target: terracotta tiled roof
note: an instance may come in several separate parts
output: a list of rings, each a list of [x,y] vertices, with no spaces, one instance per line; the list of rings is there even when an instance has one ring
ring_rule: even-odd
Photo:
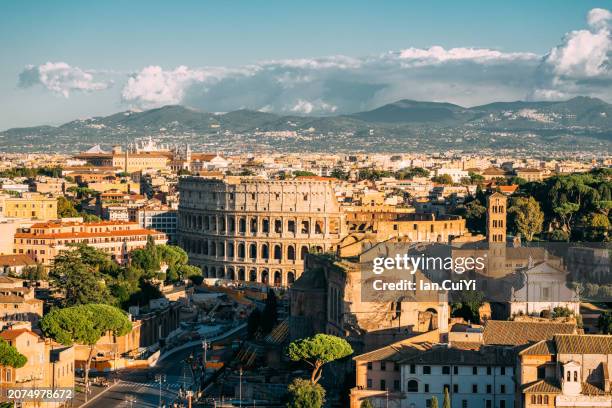
[[[14,255],[0,255],[0,266],[6,266],[10,267],[19,266],[29,266],[37,264],[32,258],[26,255],[20,254]]]
[[[559,385],[556,380],[547,379],[545,380],[539,380],[523,385],[522,393],[534,393],[553,394],[557,394],[561,393],[561,389]]]
[[[553,340],[543,340],[530,346],[522,350],[519,354],[522,355],[550,355],[555,354],[555,348]]]
[[[528,322],[506,321],[489,320],[486,324],[483,336],[484,344],[511,345],[523,345],[544,340],[552,339],[557,334],[572,334],[576,333],[576,325],[572,323],[536,322]]]
[[[592,384],[585,382],[582,383],[582,388],[581,393],[584,395],[608,395],[612,394],[612,392],[607,392]]]
[[[4,339],[5,340],[13,340],[25,333],[29,333],[33,335],[38,337],[38,335],[30,330],[28,329],[16,329],[12,330],[7,330],[0,332],[0,338]]]
[[[558,354],[612,354],[612,335],[555,335],[554,338],[556,349]]]

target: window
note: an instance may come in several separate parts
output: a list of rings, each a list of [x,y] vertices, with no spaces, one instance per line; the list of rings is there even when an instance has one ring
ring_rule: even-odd
[[[462,408],[468,408],[468,404],[467,400],[462,400],[462,405],[461,403]]]
[[[473,384],[472,387],[472,393],[478,393],[478,384]]]
[[[429,384],[424,384],[424,392],[427,393],[429,392]]]
[[[458,366],[454,366],[453,369],[453,373],[454,375],[458,375],[459,368]]]
[[[506,401],[504,400],[500,400],[500,408],[506,408]]]
[[[380,390],[386,390],[386,382],[383,378],[383,380],[380,380]]]
[[[492,388],[491,384],[487,384],[486,386],[486,390],[487,394],[491,394],[492,392]]]
[[[578,380],[578,372],[576,371],[574,371],[574,382],[577,382]]]
[[[394,387],[393,385],[394,391],[399,391],[400,389],[400,380],[394,380]]]
[[[407,386],[407,392],[415,393],[418,392],[418,382],[415,380],[409,380]]]
[[[385,361],[381,361],[380,364],[380,370],[382,371],[386,371],[386,363]]]
[[[450,375],[450,366],[443,366],[442,369],[442,374],[448,375],[449,373]]]
[[[500,389],[500,391],[502,394],[506,393],[506,388],[505,384],[501,384]]]
[[[545,367],[543,366],[539,366],[537,369],[537,378],[540,379],[544,379],[545,377]]]
[[[501,367],[501,375],[506,375],[506,367]]]
[[[368,370],[372,370],[373,364],[372,366],[372,362],[368,362],[367,364],[367,368]]]
[[[423,366],[423,374],[428,375],[432,374],[431,373],[431,367],[429,366]]]
[[[486,400],[486,408],[492,408],[492,401],[490,400]]]
[[[367,388],[370,389],[372,388],[372,381],[371,379],[367,379]]]
[[[410,374],[415,374],[416,372],[416,368],[415,364],[410,364]]]
[[[472,373],[473,375],[477,375],[478,373],[478,369],[475,365],[472,369]]]
[[[400,366],[399,365],[397,362],[395,363],[394,364],[394,371],[399,371]]]
[[[546,396],[545,394],[544,399],[543,401],[545,405],[548,405],[549,403],[549,398],[547,394]]]
[[[457,384],[453,384],[453,393],[458,393],[459,391],[459,385]]]
[[[488,365],[486,369],[487,375],[491,375],[491,371],[492,372],[490,365],[489,367]]]

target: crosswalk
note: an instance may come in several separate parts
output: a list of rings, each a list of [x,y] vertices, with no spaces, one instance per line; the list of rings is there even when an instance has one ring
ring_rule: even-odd
[[[136,389],[147,388],[153,388],[157,390],[159,389],[159,382],[152,380],[147,382],[125,381],[121,381],[122,388]],[[179,391],[182,385],[184,389],[190,389],[193,384],[188,381],[184,383],[180,380],[175,382],[168,382],[162,383],[162,390],[168,390]]]

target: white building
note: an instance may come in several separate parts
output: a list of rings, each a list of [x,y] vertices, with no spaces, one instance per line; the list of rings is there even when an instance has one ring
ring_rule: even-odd
[[[436,396],[441,407],[444,397],[444,388],[448,389],[452,408],[510,408],[514,406],[514,395],[515,389],[514,374],[515,354],[510,347],[481,346],[478,350],[454,348],[450,348],[446,345],[439,345],[427,351],[401,361],[401,387],[405,396],[401,404],[401,408],[426,408],[431,407],[431,397]]]
[[[460,182],[462,178],[466,178],[469,177],[469,172],[458,168],[453,168],[444,167],[437,169],[435,172],[436,176],[447,175],[449,175],[452,179],[454,183],[458,183]]]

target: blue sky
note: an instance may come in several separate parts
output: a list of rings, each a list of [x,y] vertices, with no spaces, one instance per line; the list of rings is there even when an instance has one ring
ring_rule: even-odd
[[[336,113],[369,107],[400,95],[420,100],[425,94],[466,104],[517,97],[561,97],[593,91],[592,87],[578,90],[571,83],[563,89],[552,89],[541,60],[555,47],[564,47],[564,36],[574,30],[591,30],[593,42],[609,39],[609,20],[589,26],[587,16],[592,9],[612,10],[612,1],[376,1],[124,1],[2,1],[0,9],[0,128],[40,124],[56,124],[78,117],[104,114],[135,107],[147,108],[168,102],[182,103],[208,110],[226,110],[243,107],[308,114]],[[403,57],[394,69],[386,56],[383,64],[373,60],[387,53],[405,50],[429,50],[438,45],[445,52],[454,49],[478,49],[501,52],[501,56],[438,57],[433,68],[425,71],[415,58],[431,58],[418,52],[409,53],[409,67]],[[481,72],[488,86],[469,91],[478,79],[465,72]],[[337,59],[321,68],[321,62],[338,55],[354,59],[339,65]],[[496,81],[512,83],[518,90],[503,89],[496,95]],[[456,93],[443,94],[436,84],[456,85]],[[155,100],[143,87],[151,86],[166,96]],[[596,43],[594,52],[607,54],[609,44]],[[154,66],[161,70],[134,78],[144,68]],[[430,81],[428,92],[413,89],[421,81]],[[20,81],[20,75],[29,65],[35,66]],[[568,66],[559,60],[551,62],[551,67]],[[348,103],[349,98],[363,98],[359,104]],[[599,71],[587,78],[601,80]],[[76,82],[71,85],[60,84],[68,78]],[[285,61],[266,66],[267,60]],[[63,63],[68,66],[36,66]],[[516,69],[508,60],[519,61]],[[609,79],[609,64],[603,77]],[[131,86],[125,85],[131,76],[134,80]],[[267,83],[271,92],[259,87]],[[256,98],[258,92],[271,94]],[[574,68],[570,76],[581,74]],[[304,65],[305,60],[320,63]],[[175,71],[183,65],[188,71]],[[208,67],[216,67],[212,76]]]

